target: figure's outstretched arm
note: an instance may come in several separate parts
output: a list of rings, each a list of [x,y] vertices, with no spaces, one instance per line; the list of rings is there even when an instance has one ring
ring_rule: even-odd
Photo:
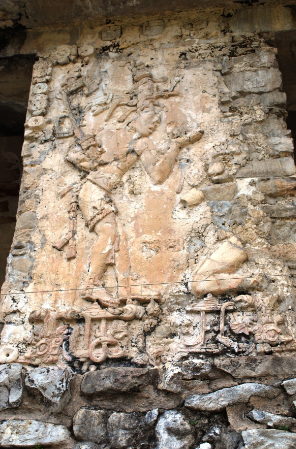
[[[168,149],[164,156],[159,160],[158,156],[156,151],[148,147],[142,154],[141,159],[143,163],[145,169],[152,179],[156,184],[162,184],[169,176],[174,166],[177,157],[181,148],[194,143],[201,139],[204,131],[198,131],[186,135],[182,137],[176,138],[171,141]]]
[[[88,172],[97,168],[98,164],[97,162],[89,158],[83,151],[75,149],[71,149],[73,150],[70,150],[66,157],[66,160],[74,165],[79,169]]]

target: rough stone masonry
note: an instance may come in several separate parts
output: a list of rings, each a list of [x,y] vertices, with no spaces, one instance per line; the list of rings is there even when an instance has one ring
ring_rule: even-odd
[[[293,140],[286,124],[286,99],[277,60],[277,48],[271,44],[272,32],[296,30],[294,8],[283,4],[223,7],[213,6],[148,15],[118,16],[73,24],[28,30],[23,45],[14,52],[38,55],[33,71],[22,154],[23,170],[16,227],[1,295],[0,398],[0,446],[5,448],[134,449],[291,449],[296,447],[296,282],[293,271],[296,266],[296,175]],[[12,25],[4,14],[2,28]]]

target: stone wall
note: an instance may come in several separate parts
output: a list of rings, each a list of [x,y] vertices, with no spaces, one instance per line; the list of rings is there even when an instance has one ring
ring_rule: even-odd
[[[5,324],[1,336],[1,415],[0,444],[4,447],[134,448],[247,449],[295,446],[296,345],[295,340],[295,239],[296,217],[295,198],[296,180],[292,139],[286,125],[286,98],[276,57],[277,49],[270,46],[259,32],[236,29],[238,19],[217,9],[169,14],[153,18],[122,19],[99,27],[84,26],[76,39],[62,46],[57,33],[45,30],[33,44],[29,37],[22,51],[38,47],[39,58],[34,67],[23,145],[23,172],[16,228],[2,292],[2,319]]]

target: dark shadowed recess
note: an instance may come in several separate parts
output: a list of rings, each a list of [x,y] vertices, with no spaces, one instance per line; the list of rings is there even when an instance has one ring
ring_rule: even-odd
[[[13,237],[16,219],[16,213],[17,209],[22,168],[21,152],[24,136],[24,127],[33,66],[35,59],[32,55],[19,55],[10,57],[0,57],[0,289],[5,277],[6,263]],[[11,39],[21,39],[17,32],[11,36],[0,32],[0,51],[5,47],[11,43]]]
[[[283,83],[283,89],[287,96],[287,109],[288,113],[287,122],[287,126],[291,131],[294,142],[294,158],[296,162],[296,29],[291,31],[284,31],[275,33],[274,45],[278,50],[278,54],[277,56],[281,73],[282,71]]]

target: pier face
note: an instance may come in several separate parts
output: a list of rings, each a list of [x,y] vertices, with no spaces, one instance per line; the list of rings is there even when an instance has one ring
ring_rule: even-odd
[[[11,129],[12,115],[0,120],[3,167],[0,171],[0,227],[6,230],[0,237],[0,261],[5,259],[15,227],[1,292],[0,398],[0,443],[3,447],[64,448],[247,449],[280,447],[291,448],[296,444],[294,396],[296,392],[295,289],[296,172],[294,160],[294,79],[287,67],[295,67],[296,26],[291,5],[222,8],[213,2],[212,6],[153,14],[119,15],[104,19],[66,27],[57,23],[51,28],[36,28],[11,32],[0,58],[26,58],[28,74],[34,62],[25,122],[21,164],[17,148],[22,140],[21,115],[26,101],[25,76],[19,78],[19,96],[2,98],[0,71],[0,110],[18,112],[14,133]],[[12,211],[18,194],[19,178],[21,182],[15,226]]]

